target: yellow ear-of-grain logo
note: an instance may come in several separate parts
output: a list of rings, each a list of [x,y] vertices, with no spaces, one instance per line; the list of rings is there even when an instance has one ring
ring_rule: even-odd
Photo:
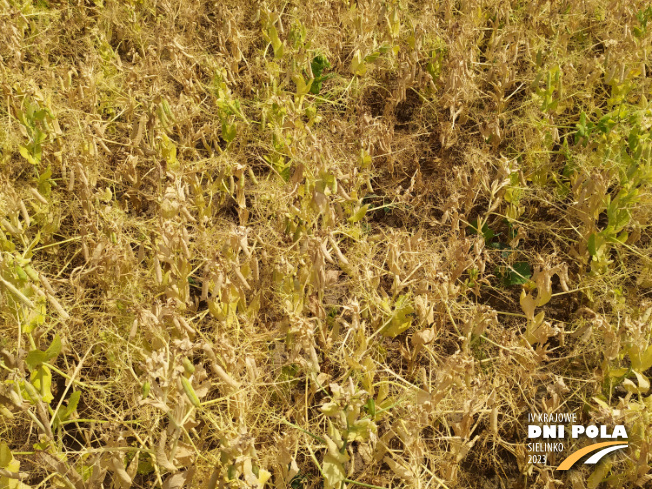
[[[561,471],[569,470],[577,461],[586,455],[593,452],[598,451],[583,463],[586,464],[595,464],[603,458],[607,454],[619,449],[627,447],[628,444],[616,441],[612,442],[604,442],[590,445],[575,452],[562,461],[562,463],[558,466],[556,470]]]

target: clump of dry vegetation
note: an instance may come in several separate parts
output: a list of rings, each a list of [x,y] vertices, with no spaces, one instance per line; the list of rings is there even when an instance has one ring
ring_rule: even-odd
[[[652,7],[638,0],[543,1],[449,0],[202,2],[194,0],[0,0],[0,488],[340,488],[650,487],[652,328],[650,69]],[[597,465],[556,473],[559,454],[550,453],[548,465],[530,465],[525,448],[527,413],[577,412],[582,422],[626,425],[630,447]],[[586,440],[568,440],[570,451]]]

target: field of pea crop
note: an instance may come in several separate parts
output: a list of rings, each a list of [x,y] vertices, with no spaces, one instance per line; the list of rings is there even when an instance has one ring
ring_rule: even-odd
[[[0,489],[252,488],[257,489],[454,489],[652,488],[652,102],[652,5],[641,0],[217,0],[0,0]],[[587,438],[528,439],[529,419],[570,412],[582,426],[625,427],[628,445],[592,465],[579,462],[569,471],[555,470],[566,456],[599,440]],[[564,451],[528,449],[531,442],[564,442]]]

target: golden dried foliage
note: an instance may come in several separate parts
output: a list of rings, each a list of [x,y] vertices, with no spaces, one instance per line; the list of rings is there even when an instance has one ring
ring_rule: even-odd
[[[0,487],[160,488],[529,487],[650,487],[652,308],[650,77],[652,8],[637,0],[564,2],[364,0],[205,2],[196,0],[0,0]],[[553,470],[560,457],[550,453],[549,465],[532,465],[525,452],[527,413],[577,412],[585,422],[626,425],[631,446],[605,464],[562,474]]]

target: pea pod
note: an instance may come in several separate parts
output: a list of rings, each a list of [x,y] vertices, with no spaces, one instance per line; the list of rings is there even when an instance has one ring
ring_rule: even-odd
[[[192,405],[196,407],[200,407],[201,403],[192,386],[190,381],[185,377],[181,376],[181,381],[183,388]]]

